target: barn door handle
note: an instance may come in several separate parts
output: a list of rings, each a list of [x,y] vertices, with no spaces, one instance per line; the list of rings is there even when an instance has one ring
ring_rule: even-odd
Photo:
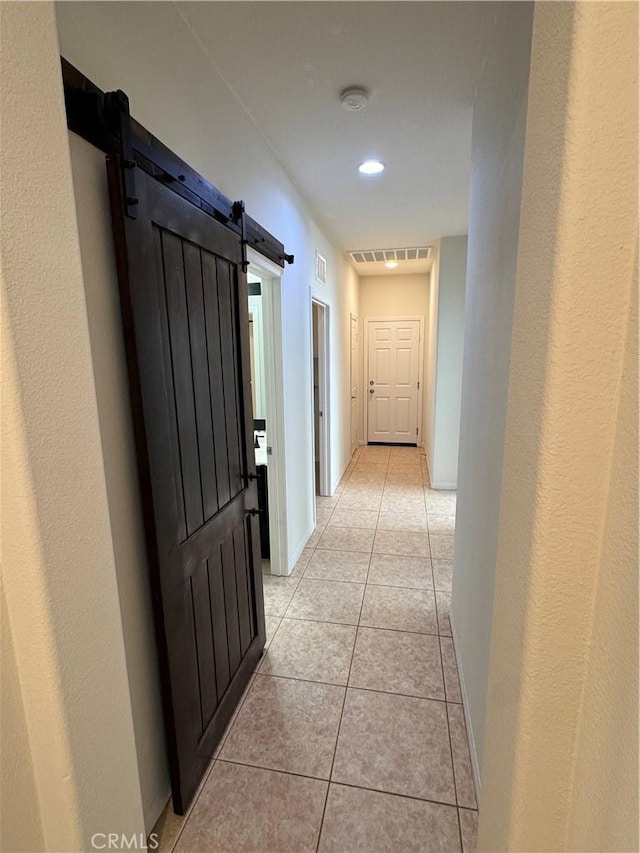
[[[263,513],[264,512],[262,509],[258,508],[252,508],[248,510],[248,515],[253,516],[259,515]]]

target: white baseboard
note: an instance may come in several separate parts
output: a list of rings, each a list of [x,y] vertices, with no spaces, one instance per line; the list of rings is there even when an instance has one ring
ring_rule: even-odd
[[[332,484],[331,489],[331,496],[335,495],[335,491],[343,477],[347,469],[352,462],[353,454],[349,458],[344,465],[341,473],[336,482]]]
[[[308,535],[301,540],[291,553],[291,557],[289,561],[290,567],[290,571],[287,572],[285,576],[289,575],[295,566],[314,531],[313,527]]]
[[[315,529],[313,526],[305,536],[291,552],[289,562],[291,571],[292,571],[303,551],[307,546],[310,537],[313,535]],[[344,469],[341,474],[336,483],[332,484],[331,491],[331,495],[335,494],[335,491],[347,468],[351,461],[351,459],[349,459],[344,466]]]
[[[158,821],[166,808],[172,809],[171,800],[171,788],[156,795],[151,806],[144,810],[144,817],[145,829],[147,836],[153,831]]]
[[[457,483],[452,482],[435,481],[431,483],[431,488],[435,490],[457,490]]]
[[[470,758],[475,785],[478,804],[480,803],[481,785],[480,772],[474,732],[471,721],[469,712],[468,699],[463,671],[460,665],[460,659],[457,653],[456,631],[451,613],[450,614],[450,620],[455,657],[458,664],[458,670],[462,699],[463,709],[469,744]]]

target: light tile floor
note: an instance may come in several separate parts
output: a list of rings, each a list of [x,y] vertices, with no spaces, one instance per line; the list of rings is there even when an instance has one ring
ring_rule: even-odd
[[[268,648],[245,693],[187,818],[165,813],[160,824],[162,850],[190,853],[198,851],[311,851],[407,853],[411,851],[472,851],[475,846],[477,810],[459,682],[449,619],[456,493],[430,490],[425,458],[417,448],[370,446],[357,450],[334,496],[317,498],[317,528],[289,578],[264,576]]]

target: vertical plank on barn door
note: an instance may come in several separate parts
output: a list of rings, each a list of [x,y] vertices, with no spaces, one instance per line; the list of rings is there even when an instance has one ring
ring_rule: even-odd
[[[240,236],[136,167],[137,218],[125,217],[118,158],[108,158],[110,191],[149,560],[154,599],[174,806],[182,814],[192,797],[262,651],[265,637],[258,522],[252,511],[257,507],[249,376],[247,293]]]

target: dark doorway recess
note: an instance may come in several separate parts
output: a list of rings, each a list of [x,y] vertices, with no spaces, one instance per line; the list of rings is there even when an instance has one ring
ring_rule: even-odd
[[[294,261],[277,241],[246,215],[242,202],[232,203],[129,117],[127,97],[121,92],[104,94],[63,61],[69,127],[106,152],[113,228],[158,650],[174,809],[184,814],[264,647],[265,632],[251,400],[246,269],[246,246],[250,244],[281,265]]]

